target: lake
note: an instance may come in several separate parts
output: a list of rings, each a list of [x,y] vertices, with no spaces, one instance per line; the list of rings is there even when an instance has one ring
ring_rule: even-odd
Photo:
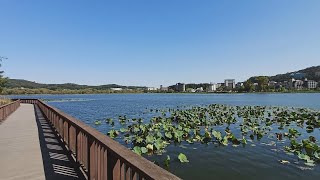
[[[77,118],[96,129],[105,134],[111,129],[110,125],[104,123],[98,126],[94,124],[97,119],[103,121],[107,118],[117,119],[119,115],[125,115],[130,118],[142,118],[146,120],[150,119],[153,115],[146,113],[147,109],[152,109],[175,108],[183,106],[188,106],[216,104],[235,105],[240,106],[244,105],[277,106],[303,107],[320,110],[320,93],[299,93],[295,94],[112,94],[90,95],[44,95],[10,96],[16,98],[41,98],[47,100],[49,104]],[[274,151],[274,147],[267,146],[262,144],[270,142],[266,137],[259,142],[255,146],[237,147],[228,146],[224,147],[211,144],[197,144],[169,145],[166,153],[161,156],[156,155],[150,156],[146,156],[147,159],[162,164],[167,154],[171,156],[171,162],[169,171],[184,179],[272,179],[313,179],[320,178],[320,164],[318,163],[315,167],[309,168],[300,163],[297,157],[288,155],[283,152]],[[191,163],[180,163],[176,156],[182,151],[188,158]],[[312,135],[320,140],[320,130],[316,128]],[[279,160],[288,160],[291,164],[281,164]],[[118,138],[116,140],[123,144],[122,140]],[[115,128],[119,128],[120,124],[116,124]]]

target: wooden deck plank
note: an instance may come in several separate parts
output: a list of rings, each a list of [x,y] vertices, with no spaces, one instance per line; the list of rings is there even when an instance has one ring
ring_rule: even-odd
[[[21,104],[21,106],[0,125],[0,180],[23,180],[27,179],[38,180],[57,180],[55,179],[64,180],[69,180],[78,179],[82,180],[86,179],[80,169],[80,165],[75,162],[59,137],[53,128],[44,117],[38,107],[31,104]]]
[[[31,179],[35,180],[40,179],[45,179],[45,176],[39,140],[38,131],[34,110],[34,106],[30,104],[21,104],[21,106],[3,122],[0,126],[0,179],[12,180],[25,179]]]

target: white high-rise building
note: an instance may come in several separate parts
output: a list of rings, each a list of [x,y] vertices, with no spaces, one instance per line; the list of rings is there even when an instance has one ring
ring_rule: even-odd
[[[319,83],[313,80],[308,80],[307,82],[306,80],[306,85],[308,89],[313,89],[317,88],[318,84]]]
[[[208,89],[209,93],[210,92],[216,91],[217,88],[217,84],[213,83],[210,83]]]
[[[235,87],[235,79],[225,79],[225,87],[232,89],[236,88]]]

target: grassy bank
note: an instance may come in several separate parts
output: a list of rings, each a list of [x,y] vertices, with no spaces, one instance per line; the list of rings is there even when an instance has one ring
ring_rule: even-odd
[[[0,106],[11,103],[12,102],[11,99],[4,98],[0,98]]]

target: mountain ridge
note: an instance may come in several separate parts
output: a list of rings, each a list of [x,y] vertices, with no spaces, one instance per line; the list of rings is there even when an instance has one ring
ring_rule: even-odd
[[[132,89],[145,88],[144,86],[126,86],[115,84],[95,85],[97,86],[91,85],[81,85],[73,83],[52,84],[39,83],[32,81],[21,79],[8,79],[8,80],[5,87],[8,88],[28,88],[33,89],[44,88],[53,90],[60,89],[66,89],[75,90],[92,88],[93,89],[102,90],[106,89],[115,88]]]
[[[39,83],[32,81],[21,79],[8,79],[8,81],[6,85],[6,88],[28,88],[33,89],[44,88],[52,90],[63,89],[77,90],[86,89],[91,89],[104,90],[112,88],[134,89],[146,88],[146,86],[126,86],[115,84],[95,85],[97,86],[89,85],[81,85],[73,83],[51,84]],[[297,73],[304,73],[306,79],[311,80],[320,81],[320,65],[318,66],[314,66],[299,70],[282,74],[278,74],[273,76],[266,76],[264,77],[268,77],[270,81],[274,81],[279,82],[287,81],[292,78],[292,74]],[[253,81],[257,76],[253,76],[248,79],[249,80]]]
[[[275,81],[280,82],[287,81],[291,78],[292,78],[291,74],[298,73],[304,73],[306,78],[309,80],[311,80],[320,81],[320,75],[316,75],[317,72],[320,73],[320,65],[318,66],[314,66],[299,70],[291,72],[290,72],[283,74],[279,74],[272,76],[268,76],[270,81]]]

